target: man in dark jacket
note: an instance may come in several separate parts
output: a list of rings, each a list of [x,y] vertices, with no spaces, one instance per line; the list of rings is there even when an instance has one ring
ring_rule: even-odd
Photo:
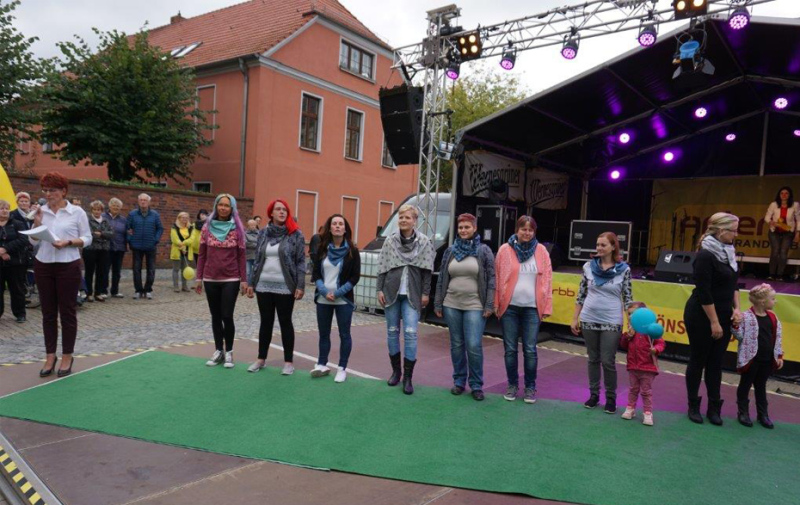
[[[134,299],[146,298],[153,299],[152,288],[155,278],[156,247],[163,232],[163,228],[159,214],[150,208],[151,197],[143,192],[138,198],[138,209],[131,212],[127,219],[127,239],[133,254],[133,272],[135,292]],[[143,258],[146,262],[146,280],[143,287],[141,273]]]

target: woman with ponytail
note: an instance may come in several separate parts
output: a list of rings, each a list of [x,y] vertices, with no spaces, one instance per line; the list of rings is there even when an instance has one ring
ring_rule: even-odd
[[[590,397],[584,404],[587,409],[598,406],[600,393],[601,363],[605,389],[606,402],[604,409],[605,413],[612,414],[616,413],[616,394],[617,378],[615,358],[622,332],[623,314],[633,302],[630,267],[622,259],[617,236],[611,232],[604,232],[598,236],[596,244],[596,254],[593,259],[585,263],[577,297],[571,330],[576,336],[582,333],[587,347]]]
[[[684,319],[690,346],[690,357],[686,372],[686,385],[689,409],[688,414],[690,420],[698,424],[704,422],[699,408],[702,398],[698,396],[700,384],[704,371],[708,402],[707,417],[713,425],[722,425],[720,392],[722,361],[730,341],[732,324],[738,324],[742,318],[737,287],[738,277],[738,266],[733,243],[738,233],[739,220],[737,216],[719,211],[709,218],[707,228],[700,240],[697,254],[693,264],[695,287],[685,306]]]
[[[508,242],[500,247],[496,258],[497,286],[495,301],[496,313],[503,327],[503,337],[508,385],[504,398],[509,401],[514,401],[517,397],[519,377],[518,370],[518,347],[521,340],[523,349],[524,387],[523,401],[531,404],[536,402],[536,385],[538,362],[538,357],[536,348],[540,323],[552,314],[552,267],[548,251],[536,238],[536,221],[531,216],[522,216],[517,220],[515,234],[511,236]]]
[[[232,195],[223,193],[216,197],[213,210],[201,232],[196,276],[197,280],[196,291],[199,295],[205,289],[212,320],[212,328],[216,350],[206,365],[215,366],[224,362],[224,368],[234,368],[232,351],[235,333],[235,328],[233,316],[238,294],[245,294],[247,286],[246,277],[245,247],[246,243],[244,228],[238,215],[236,199]]]
[[[276,199],[269,204],[267,211],[270,220],[268,226],[260,231],[256,245],[255,262],[250,274],[248,292],[251,296],[255,292],[261,319],[259,334],[258,359],[248,368],[249,372],[257,372],[264,368],[271,340],[276,310],[278,315],[284,352],[283,375],[290,375],[294,372],[293,355],[295,337],[292,316],[295,301],[302,299],[304,294],[306,269],[305,250],[305,238],[293,218],[288,205],[284,200]]]
[[[316,378],[326,376],[331,372],[327,364],[331,346],[330,336],[333,317],[335,313],[341,342],[339,353],[338,371],[334,381],[340,383],[346,381],[346,370],[352,347],[352,341],[350,333],[353,312],[355,307],[353,289],[360,279],[360,253],[352,242],[352,233],[350,225],[342,214],[333,214],[326,222],[320,235],[319,247],[314,253],[312,281],[316,286],[315,299],[319,333],[319,359],[310,376]]]
[[[458,236],[453,245],[444,252],[433,308],[438,317],[444,317],[449,330],[451,355],[454,371],[453,375],[454,385],[450,392],[455,395],[462,395],[468,382],[474,399],[481,402],[485,397],[483,391],[483,361],[482,338],[486,320],[494,312],[495,272],[493,253],[489,247],[481,242],[477,229],[477,219],[471,214],[462,214],[457,218]]]

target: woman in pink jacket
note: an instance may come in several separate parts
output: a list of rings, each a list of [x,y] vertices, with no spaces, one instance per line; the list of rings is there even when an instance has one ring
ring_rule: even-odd
[[[508,385],[504,398],[510,401],[515,400],[518,392],[518,342],[522,341],[524,361],[524,402],[529,403],[536,403],[536,381],[538,360],[536,347],[540,322],[552,314],[552,267],[547,249],[535,239],[537,223],[531,216],[522,216],[516,222],[516,232],[499,250],[495,261],[496,275],[496,286],[495,303],[496,313],[502,324]]]

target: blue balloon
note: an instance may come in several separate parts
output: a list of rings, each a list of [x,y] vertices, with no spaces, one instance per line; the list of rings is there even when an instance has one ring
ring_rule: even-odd
[[[636,332],[640,333],[647,334],[647,330],[650,325],[656,323],[656,315],[651,309],[644,307],[636,309],[630,317],[630,322]]]
[[[648,326],[646,334],[652,339],[657,339],[662,337],[664,332],[664,328],[661,324],[657,323],[653,323]]]

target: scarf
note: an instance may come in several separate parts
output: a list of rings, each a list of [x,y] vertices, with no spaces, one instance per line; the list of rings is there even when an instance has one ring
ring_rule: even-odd
[[[288,231],[286,226],[279,226],[271,222],[266,229],[266,235],[269,245],[273,246],[281,242],[284,237],[286,236]]]
[[[433,271],[433,267],[435,252],[432,243],[428,237],[415,232],[411,237],[407,238],[403,237],[401,232],[398,231],[386,239],[382,248],[378,261],[378,274],[382,274],[399,267],[411,266]]]
[[[629,267],[625,262],[618,262],[612,267],[604,271],[601,266],[599,257],[595,257],[590,262],[591,273],[592,273],[596,286],[602,286],[620,274],[624,273]]]
[[[222,221],[214,219],[210,221],[209,231],[213,234],[215,238],[221,242],[224,242],[231,230],[235,228],[236,224],[232,216],[228,221]]]
[[[701,242],[701,248],[710,252],[721,262],[729,265],[734,271],[738,271],[735,248],[732,244],[722,244],[717,238],[712,235],[707,235]]]
[[[516,252],[517,258],[520,264],[525,263],[534,253],[538,245],[538,241],[535,237],[530,241],[526,243],[521,243],[518,239],[516,233],[508,239],[508,244],[512,246]]]
[[[340,247],[335,247],[332,241],[328,246],[327,251],[327,257],[330,262],[335,266],[342,264],[344,257],[348,253],[349,249],[349,244],[344,240]]]
[[[95,217],[92,214],[92,219],[94,219],[97,223],[101,223],[103,222],[103,218],[102,214],[99,218]]]
[[[481,242],[480,235],[476,233],[472,239],[465,240],[461,238],[457,238],[452,246],[452,253],[457,262],[461,262],[465,257],[473,256],[477,257],[477,249]]]

